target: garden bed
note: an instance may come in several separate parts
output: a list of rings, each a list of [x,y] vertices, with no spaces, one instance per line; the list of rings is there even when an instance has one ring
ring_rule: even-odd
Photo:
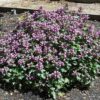
[[[62,94],[61,97],[58,98],[58,100],[100,100],[100,78],[97,78],[94,82],[92,86],[87,90],[80,90],[76,88],[72,88],[72,89],[67,92],[69,93]],[[42,97],[38,94],[33,93],[30,91],[25,93],[21,92],[19,92],[13,89],[11,92],[9,87],[7,90],[7,86],[4,84],[2,85],[1,83],[0,94],[0,100],[43,100],[43,94]],[[24,16],[27,16],[27,12],[19,13],[21,14],[14,15],[10,12],[6,13],[0,13],[0,33],[3,32],[1,33],[5,34],[12,31],[14,29],[18,22],[19,19],[19,21],[23,20]],[[100,22],[96,21],[88,21],[88,23],[92,23],[96,25],[97,29],[100,29]],[[52,99],[47,99],[50,100]]]
[[[100,3],[100,0],[68,0],[71,1],[79,3]]]

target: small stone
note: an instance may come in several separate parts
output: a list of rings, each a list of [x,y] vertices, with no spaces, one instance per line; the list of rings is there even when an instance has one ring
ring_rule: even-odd
[[[5,92],[5,95],[8,95],[8,92]]]
[[[12,96],[13,94],[11,91],[10,95]]]
[[[16,90],[14,90],[14,93],[18,93],[18,91]]]

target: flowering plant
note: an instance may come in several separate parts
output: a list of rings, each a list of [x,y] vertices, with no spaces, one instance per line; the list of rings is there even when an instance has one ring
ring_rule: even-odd
[[[55,99],[56,98],[56,94],[61,90],[65,90],[69,87],[75,83],[79,84],[82,86],[86,86],[90,84],[91,82],[95,77],[99,64],[99,50],[100,40],[99,42],[100,35],[100,31],[96,31],[96,29],[94,25],[88,25],[87,23],[88,17],[87,15],[83,15],[78,12],[77,13],[73,12],[68,12],[63,9],[61,9],[54,11],[46,11],[42,9],[38,9],[40,10],[35,11],[31,14],[28,15],[24,20],[25,21],[19,22],[19,23],[15,30],[11,33],[9,33],[4,36],[0,39],[0,67],[1,79],[5,81],[5,82],[12,83],[15,87],[16,85],[21,86],[31,86],[32,89],[36,89],[40,91],[41,92],[46,91],[47,94]]]

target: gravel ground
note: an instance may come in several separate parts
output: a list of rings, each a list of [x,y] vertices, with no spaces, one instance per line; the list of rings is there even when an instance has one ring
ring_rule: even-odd
[[[58,97],[58,99],[56,100],[100,100],[100,77],[99,77],[95,80],[94,80],[93,84],[91,86],[88,90],[80,90],[76,88],[74,88],[69,91],[66,94],[65,93],[63,97]],[[23,92],[18,92],[18,91],[14,89],[13,91],[7,91],[5,86],[3,83],[3,87],[2,89],[0,85],[0,100],[52,100],[50,99],[43,99],[43,97],[38,96],[40,95],[35,95],[35,94],[31,92],[21,93]],[[4,33],[12,31],[15,27],[15,26],[17,23],[19,19],[20,21],[19,17],[21,16],[25,16],[27,14],[23,13],[17,15],[13,15],[10,13],[0,13],[0,33]],[[96,21],[89,21],[89,23],[91,23],[95,24],[98,29],[100,29],[100,22]]]

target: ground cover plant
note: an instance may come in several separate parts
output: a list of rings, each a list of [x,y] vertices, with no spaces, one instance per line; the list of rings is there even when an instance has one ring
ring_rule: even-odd
[[[85,86],[89,86],[92,81],[95,77],[100,64],[99,62],[100,58],[99,54],[100,36],[100,31],[97,31],[94,25],[87,25],[88,15],[83,15],[78,12],[68,12],[63,9],[60,9],[56,11],[46,11],[41,8],[39,10],[35,11],[31,14],[27,14],[29,15],[15,27],[17,28],[11,33],[6,34],[2,37],[0,39],[0,75],[1,73],[0,80],[12,84],[12,85],[20,88],[24,86],[27,87],[31,87],[32,90],[37,89],[38,91],[47,93],[48,96],[53,98],[56,99],[56,95],[61,91],[63,91],[67,90],[69,86],[75,85],[79,85],[83,87]]]

